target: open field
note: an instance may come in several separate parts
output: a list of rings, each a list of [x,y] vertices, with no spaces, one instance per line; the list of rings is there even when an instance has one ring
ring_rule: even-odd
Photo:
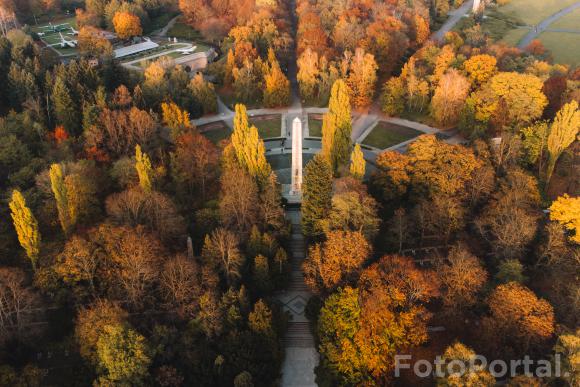
[[[380,149],[385,149],[418,136],[422,134],[422,132],[409,128],[382,121],[378,123],[378,124],[372,131],[362,142],[362,144],[371,146]]]
[[[174,17],[179,13],[175,12],[168,12],[157,16],[150,19],[150,23],[144,28],[144,34],[148,34],[154,31],[161,29],[166,26],[169,22]]]
[[[58,15],[49,21],[54,25],[63,25],[64,30],[60,31],[65,40],[76,40],[78,37],[68,34],[71,32],[70,27],[77,28],[76,17],[72,16]],[[31,31],[35,33],[44,33],[44,35],[38,37],[47,45],[53,45],[61,42],[61,40],[59,32],[53,32],[47,28],[50,24],[46,22],[38,25],[31,26]],[[64,56],[71,55],[75,55],[79,52],[77,48],[62,48],[58,45],[52,46],[59,54]]]
[[[250,119],[250,125],[254,125],[258,129],[259,135],[262,139],[277,137],[281,136],[281,115],[275,115],[273,116],[255,117]]]
[[[556,32],[544,32],[539,37],[539,39],[551,52],[555,63],[559,63],[568,64],[573,66],[580,65],[580,34]]]
[[[504,6],[498,8],[499,12],[511,17],[519,19],[524,23],[528,25],[535,25],[560,10],[576,3],[578,0],[511,0],[511,2]]]
[[[197,128],[203,135],[215,144],[219,143],[222,140],[228,138],[231,134],[231,129],[222,121],[220,121],[215,123],[204,125]]]
[[[566,15],[550,25],[550,28],[557,29],[571,29],[580,30],[580,8],[579,8]]]

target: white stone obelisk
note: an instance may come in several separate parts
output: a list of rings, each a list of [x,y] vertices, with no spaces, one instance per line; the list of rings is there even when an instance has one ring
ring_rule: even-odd
[[[292,147],[291,184],[290,195],[301,195],[302,179],[302,121],[297,117],[293,120],[292,131]]]
[[[479,12],[481,4],[481,0],[474,0],[472,11],[474,14]]]

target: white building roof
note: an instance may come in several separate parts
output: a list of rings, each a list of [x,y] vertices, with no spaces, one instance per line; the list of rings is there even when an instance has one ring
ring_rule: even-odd
[[[144,42],[125,47],[122,47],[114,50],[114,54],[115,58],[119,58],[134,54],[155,48],[159,46],[158,44],[146,38]]]

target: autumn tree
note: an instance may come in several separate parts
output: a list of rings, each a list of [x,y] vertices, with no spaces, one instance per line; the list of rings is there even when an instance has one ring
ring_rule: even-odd
[[[392,116],[397,116],[404,112],[405,106],[405,97],[406,95],[404,81],[401,77],[392,77],[384,84],[381,99],[382,111],[386,114]]]
[[[97,290],[98,272],[101,262],[97,246],[93,241],[89,241],[79,236],[74,236],[67,241],[63,250],[59,255],[55,267],[55,271],[65,284],[72,287],[74,294],[81,299],[86,295],[97,296]]]
[[[557,162],[562,153],[576,140],[580,130],[580,110],[576,101],[573,101],[563,106],[557,114],[551,126],[547,141],[548,158],[546,174],[546,181],[549,182]]]
[[[32,288],[26,285],[26,274],[19,269],[15,268],[2,267],[0,270],[0,317],[0,342],[4,343],[13,339],[20,340],[36,332],[33,323],[38,317],[42,315],[42,307],[41,298],[34,292]]]
[[[571,232],[570,240],[575,243],[580,244],[580,197],[571,197],[567,194],[564,194],[555,201],[552,204],[550,208],[550,219],[559,223]]]
[[[188,111],[181,109],[178,105],[173,102],[168,103],[164,102],[161,105],[163,121],[166,126],[170,129],[171,134],[171,138],[175,141],[180,134],[185,130],[191,127],[190,117]]]
[[[562,356],[562,363],[563,378],[570,386],[575,385],[580,381],[580,366],[578,358],[580,354],[580,331],[576,329],[576,332],[567,332],[560,335],[556,344],[554,347],[554,351],[558,354]]]
[[[185,231],[185,222],[183,218],[179,213],[176,206],[168,196],[156,191],[147,192],[139,187],[133,187],[121,192],[110,195],[106,200],[105,206],[108,215],[114,223],[134,227],[140,225],[147,227],[149,230],[157,234],[160,239],[167,243],[172,243],[183,238]]]
[[[256,126],[249,126],[247,113],[245,105],[237,104],[234,120],[233,132],[231,138],[232,144],[239,164],[258,182],[263,182],[267,179],[271,172],[271,168],[265,157],[265,150],[263,141],[259,136]]]
[[[12,194],[12,198],[9,204],[14,227],[16,231],[20,244],[24,249],[32,264],[33,270],[36,270],[38,257],[39,258],[41,237],[38,228],[38,223],[32,212],[27,206],[26,201],[22,194],[18,190],[14,190]]]
[[[350,174],[354,177],[362,180],[365,174],[365,170],[366,164],[363,153],[361,149],[360,144],[356,143],[351,154]]]
[[[322,154],[327,161],[331,166],[334,173],[338,173],[338,169],[346,164],[350,153],[352,124],[351,121],[351,107],[348,86],[343,80],[337,80],[332,87],[328,113],[324,115],[322,129]]]
[[[213,231],[211,235],[207,235],[203,247],[202,256],[205,262],[210,265],[221,271],[229,284],[234,284],[238,282],[241,277],[241,271],[245,262],[245,258],[240,251],[238,246],[239,242],[238,239],[234,233],[223,228],[219,228]]]
[[[373,55],[368,53],[365,53],[363,49],[357,48],[355,54],[351,60],[349,74],[347,81],[352,97],[352,104],[356,107],[364,107],[369,106],[372,102],[375,91],[375,86],[377,79],[376,73],[378,68],[378,66]]]
[[[308,237],[319,237],[323,231],[322,222],[328,215],[331,208],[332,192],[332,171],[329,165],[321,155],[317,155],[306,165],[304,173],[302,209],[302,224],[304,234]]]
[[[113,55],[113,48],[109,40],[99,34],[99,30],[91,26],[84,26],[79,30],[78,37],[78,45],[81,55],[98,58],[105,56],[109,57]]]
[[[197,301],[202,290],[199,281],[200,269],[195,261],[183,255],[178,255],[165,262],[159,279],[161,294],[166,306],[177,311],[180,316],[193,316],[196,311]]]
[[[113,18],[113,24],[115,31],[120,39],[126,39],[141,35],[143,31],[141,25],[139,17],[131,13],[127,12],[116,12]]]
[[[297,78],[299,86],[301,98],[306,101],[315,101],[318,83],[318,79],[320,72],[318,54],[309,48],[307,48],[299,57],[297,61],[298,69]]]
[[[282,71],[273,50],[270,48],[268,55],[268,70],[264,76],[264,84],[265,84],[263,100],[266,107],[277,107],[290,105],[290,82]]]
[[[443,288],[443,303],[452,310],[461,309],[468,307],[474,304],[478,293],[486,282],[487,278],[487,273],[479,260],[462,246],[454,246],[448,254],[447,261],[443,266],[439,268],[439,274]]]
[[[438,84],[431,102],[431,112],[433,117],[442,125],[453,125],[458,121],[460,113],[463,107],[469,91],[470,85],[469,81],[456,70],[450,70],[442,76]]]
[[[310,248],[308,256],[303,265],[305,280],[306,284],[315,292],[319,294],[329,293],[338,287],[345,285],[356,279],[365,261],[368,257],[370,253],[370,247],[368,243],[360,232],[342,231],[330,231],[327,235],[327,241],[315,245]]]
[[[497,62],[496,58],[490,55],[484,54],[479,55],[475,55],[470,58],[463,63],[464,69],[467,73],[471,82],[477,85],[481,85],[485,83],[494,75],[497,70],[496,66]]]
[[[443,362],[442,369],[445,375],[437,377],[437,387],[457,387],[461,386],[468,387],[473,387],[477,386],[486,387],[491,387],[496,385],[496,379],[487,371],[483,365],[477,364],[475,351],[459,342],[456,342],[447,347],[442,357]]]
[[[538,298],[531,290],[514,282],[503,285],[500,285],[493,291],[488,300],[488,305],[490,309],[490,316],[483,319],[483,339],[488,341],[488,345],[492,347],[496,346],[502,351],[516,355],[535,349],[550,339],[554,331],[554,318],[553,307],[546,301]]]
[[[226,168],[221,177],[221,190],[219,207],[221,218],[223,224],[242,233],[248,232],[252,225],[256,223],[259,217],[258,197],[258,187],[256,183],[246,170],[234,166]]]
[[[217,176],[217,171],[219,159],[217,147],[204,136],[196,131],[190,131],[183,134],[177,138],[175,150],[171,154],[171,174],[179,189],[191,195],[197,193],[201,193],[201,199],[205,200],[208,190],[212,188],[210,184]]]
[[[326,299],[318,321],[318,330],[322,361],[335,379],[335,384],[358,384],[382,382],[386,383],[395,365],[394,356],[404,350],[419,345],[427,340],[427,325],[429,314],[423,304],[438,294],[436,281],[431,280],[432,273],[419,270],[410,258],[396,257],[383,257],[379,262],[364,270],[359,281],[358,290],[348,287],[340,290]],[[401,332],[395,336],[391,332]]]
[[[52,190],[56,201],[59,219],[60,223],[65,235],[69,235],[73,229],[77,221],[77,212],[68,200],[70,196],[68,187],[65,183],[65,178],[60,164],[52,164],[50,170],[50,178]]]
[[[75,325],[75,339],[79,347],[79,351],[82,357],[96,366],[99,360],[97,352],[97,343],[106,326],[117,325],[125,323],[127,318],[127,314],[119,305],[107,300],[97,300],[92,304],[85,308],[80,308]]]
[[[137,172],[139,179],[139,184],[144,192],[151,192],[153,187],[154,179],[154,173],[149,156],[141,151],[141,147],[138,145],[136,145],[135,150],[135,168]]]
[[[202,106],[203,114],[211,114],[217,112],[217,101],[216,94],[214,89],[214,85],[210,82],[205,80],[202,74],[198,73],[193,77],[188,86],[189,90],[190,90],[195,101]]]
[[[134,330],[125,325],[118,324],[116,325],[105,325],[102,332],[99,336],[96,347],[99,366],[104,370],[98,381],[99,384],[124,384],[137,385],[142,383],[148,375],[148,368],[152,360],[152,352],[143,336]]]

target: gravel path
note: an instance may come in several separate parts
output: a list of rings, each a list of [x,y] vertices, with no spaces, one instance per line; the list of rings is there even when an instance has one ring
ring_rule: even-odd
[[[450,31],[459,21],[464,15],[468,14],[473,7],[474,0],[468,0],[458,8],[454,11],[450,12],[450,16],[440,29],[432,35],[432,39],[438,41],[442,41],[446,33]]]

